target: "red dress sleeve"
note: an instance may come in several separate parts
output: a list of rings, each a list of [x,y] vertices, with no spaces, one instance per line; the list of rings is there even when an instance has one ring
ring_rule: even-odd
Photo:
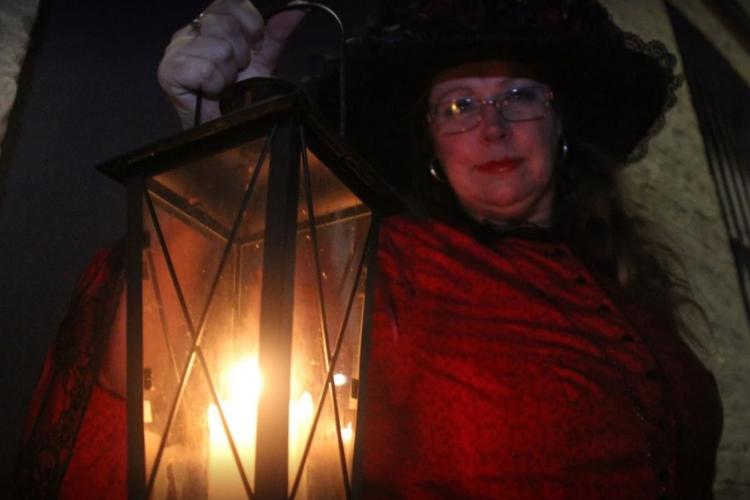
[[[40,378],[32,396],[23,431],[21,451],[17,461],[14,477],[14,488],[18,497],[47,498],[58,497],[61,485],[73,453],[97,378],[101,358],[124,285],[123,269],[124,243],[120,243],[100,252],[90,262],[77,282],[71,303],[52,346],[46,357]]]

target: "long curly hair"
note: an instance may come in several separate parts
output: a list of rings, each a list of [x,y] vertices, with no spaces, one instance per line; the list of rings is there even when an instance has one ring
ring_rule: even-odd
[[[708,320],[704,310],[695,300],[680,257],[667,243],[657,236],[657,227],[645,217],[630,215],[625,208],[618,177],[621,167],[604,153],[591,145],[578,144],[571,148],[566,163],[558,167],[554,213],[556,229],[588,265],[614,279],[625,294],[653,312],[670,320],[672,324],[694,348],[705,351],[698,332],[699,325],[685,322],[684,315],[697,316],[703,323],[702,327],[708,328]]]

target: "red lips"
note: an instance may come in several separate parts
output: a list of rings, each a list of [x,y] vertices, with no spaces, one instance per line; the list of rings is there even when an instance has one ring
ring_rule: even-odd
[[[475,166],[475,169],[481,172],[492,173],[498,173],[507,171],[512,170],[518,167],[521,163],[521,159],[515,158],[507,158],[509,159],[495,160],[486,163]]]

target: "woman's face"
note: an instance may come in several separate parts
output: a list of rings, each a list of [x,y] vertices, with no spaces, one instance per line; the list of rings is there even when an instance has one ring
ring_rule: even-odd
[[[549,225],[554,195],[553,173],[561,130],[559,120],[551,106],[547,107],[540,117],[518,121],[508,121],[494,106],[485,104],[479,111],[481,118],[475,126],[460,132],[434,116],[429,117],[430,130],[436,156],[443,168],[448,181],[463,206],[475,220],[499,223],[512,223],[529,222],[541,225]],[[481,100],[495,97],[514,88],[544,85],[527,77],[531,72],[517,65],[501,62],[483,62],[462,65],[440,73],[434,80],[428,97],[431,110],[436,104],[469,97]]]

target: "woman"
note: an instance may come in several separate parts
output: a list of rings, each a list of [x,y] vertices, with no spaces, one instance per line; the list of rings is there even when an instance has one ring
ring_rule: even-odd
[[[710,498],[721,416],[715,382],[678,335],[675,308],[681,290],[620,208],[614,182],[614,166],[630,160],[666,110],[674,84],[669,54],[658,51],[616,28],[598,3],[591,1],[443,1],[398,3],[389,13],[391,23],[350,42],[350,140],[405,189],[406,171],[415,171],[411,193],[421,207],[416,213],[387,220],[381,232],[379,281],[369,370],[368,405],[362,435],[362,496],[391,498]],[[206,120],[218,116],[217,97],[236,78],[269,73],[299,16],[280,17],[264,28],[256,10],[244,0],[216,0],[195,22],[176,33],[160,66],[159,78],[187,127],[192,123],[195,89],[205,93],[201,113]],[[118,366],[124,330],[116,319],[102,348],[104,363],[97,370],[99,385],[115,391],[124,378]],[[82,447],[80,438],[63,484],[72,484]],[[324,78],[320,100],[326,111],[335,112],[327,91],[334,87]],[[95,428],[90,402],[80,435]],[[117,308],[111,299],[106,305],[111,318]]]

